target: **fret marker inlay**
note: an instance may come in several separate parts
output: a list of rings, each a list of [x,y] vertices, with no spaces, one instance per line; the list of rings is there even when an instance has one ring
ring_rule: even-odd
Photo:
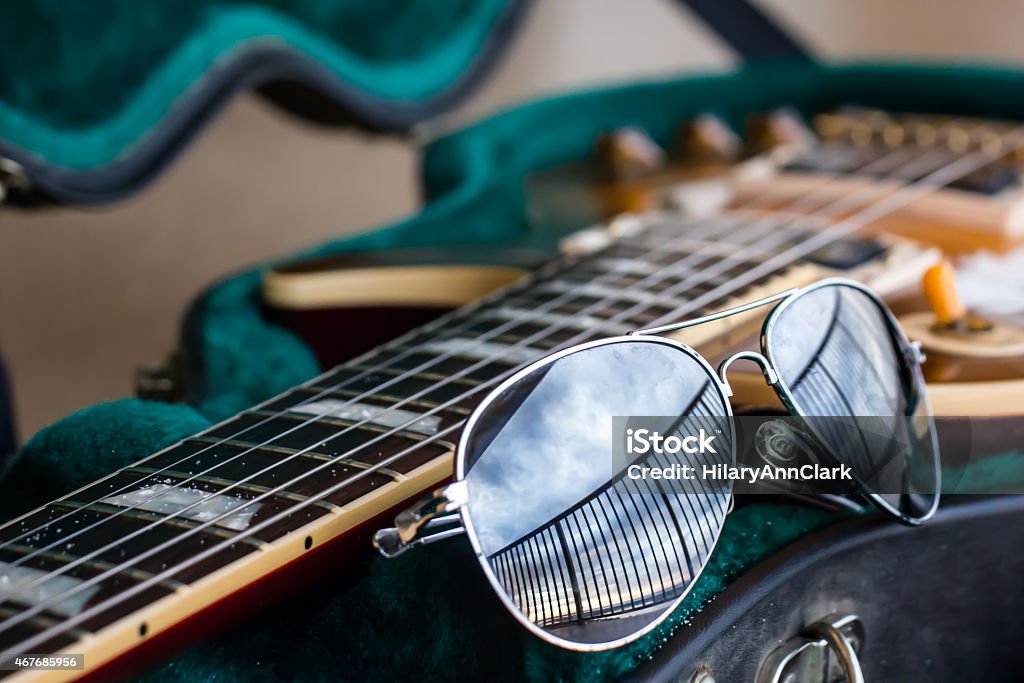
[[[434,415],[421,417],[419,413],[406,410],[335,399],[324,399],[297,405],[288,409],[288,412],[360,422],[365,422],[388,428],[398,428],[413,420],[418,421],[403,428],[409,431],[430,436],[436,433],[441,423],[441,417]]]
[[[0,603],[9,599],[21,604],[31,606],[45,604],[49,611],[65,616],[72,616],[81,612],[88,600],[101,588],[99,584],[81,590],[64,598],[51,602],[50,598],[70,590],[81,584],[84,580],[62,574],[48,575],[47,571],[21,566],[17,566],[0,561]],[[33,585],[27,585],[43,577],[47,577]]]
[[[215,522],[217,526],[237,531],[246,530],[262,503],[251,503],[246,499],[225,494],[211,494],[207,491],[186,487],[158,483],[146,486],[133,491],[104,499],[102,503],[123,507],[130,507],[160,514],[173,515],[200,522],[209,522],[223,515],[227,515]]]
[[[459,337],[428,342],[422,346],[423,350],[434,353],[459,355],[464,357],[480,359],[503,360],[513,364],[519,364],[533,361],[545,355],[545,350],[495,342],[483,341],[470,338]]]

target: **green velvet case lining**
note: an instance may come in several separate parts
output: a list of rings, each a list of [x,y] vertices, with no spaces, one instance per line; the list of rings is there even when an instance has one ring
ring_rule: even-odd
[[[643,660],[674,630],[688,627],[685,620],[747,568],[788,543],[836,517],[804,508],[759,505],[742,508],[729,518],[713,560],[682,608],[654,633],[632,645],[610,653],[582,655],[557,651],[524,634],[492,598],[463,543],[455,541],[391,562],[368,560],[363,577],[328,594],[307,595],[272,611],[259,624],[245,624],[224,637],[193,650],[150,675],[151,680],[380,680],[460,678],[601,680],[616,678]],[[526,230],[522,178],[528,171],[586,156],[596,132],[627,124],[640,126],[665,143],[681,118],[712,109],[736,124],[746,113],[789,104],[807,112],[848,103],[890,108],[1024,118],[1024,75],[1006,71],[956,68],[775,66],[746,69],[738,74],[641,85],[557,98],[516,109],[434,143],[425,154],[423,180],[431,201],[419,215],[393,226],[315,248],[308,254],[400,246],[495,242]],[[33,494],[21,504],[42,501],[121,462],[130,461],[307,378],[318,371],[313,355],[293,335],[264,323],[258,309],[259,273],[252,270],[212,288],[193,320],[206,374],[206,392],[197,413],[185,408],[130,401],[90,408],[40,433],[23,450],[0,496],[8,515],[15,510],[15,492]]]
[[[261,43],[286,45],[329,69],[338,80],[370,95],[397,103],[432,97],[458,80],[480,52],[493,26],[509,8],[508,0],[384,0],[336,2],[325,0],[183,0],[167,3],[109,0],[70,3],[63,0],[34,0],[7,4],[0,25],[0,138],[58,166],[83,169],[109,164],[139,142],[184,95],[230,54]]]

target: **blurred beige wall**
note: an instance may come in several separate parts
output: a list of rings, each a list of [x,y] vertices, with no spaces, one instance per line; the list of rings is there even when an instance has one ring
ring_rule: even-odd
[[[170,171],[133,200],[99,210],[51,210],[32,213],[0,212],[0,345],[14,376],[22,436],[80,407],[130,394],[133,368],[162,356],[175,342],[180,315],[195,293],[214,279],[265,258],[283,254],[315,242],[396,219],[416,209],[415,149],[399,140],[315,128],[289,119],[247,96],[234,101]],[[727,49],[669,0],[538,0],[517,40],[488,82],[452,119],[465,122],[521,100],[567,89],[694,70],[727,68],[733,61]],[[875,56],[995,60],[1014,63],[1024,59],[1024,45],[1016,29],[1024,23],[1024,4],[1003,0],[761,0],[821,54],[831,58]]]

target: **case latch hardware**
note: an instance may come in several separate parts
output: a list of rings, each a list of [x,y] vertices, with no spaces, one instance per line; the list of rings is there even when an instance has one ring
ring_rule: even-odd
[[[762,663],[756,683],[865,683],[858,657],[865,641],[865,631],[862,623],[857,616],[833,613],[807,626],[800,635],[786,642],[771,652]]]

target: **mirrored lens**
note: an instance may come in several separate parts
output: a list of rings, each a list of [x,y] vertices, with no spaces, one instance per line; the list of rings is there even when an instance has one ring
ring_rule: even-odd
[[[729,408],[709,368],[680,347],[651,339],[611,342],[581,349],[536,367],[483,404],[465,437],[462,469],[468,496],[466,511],[470,529],[493,584],[513,610],[564,645],[587,650],[613,646],[637,636],[660,621],[695,581],[716,543],[729,504],[729,490],[710,490],[704,482],[639,477],[632,464],[659,468],[682,462],[695,464],[732,461],[732,433],[723,429]],[[672,453],[651,449],[622,458],[621,440],[638,423],[661,425],[666,434],[683,438],[696,429],[687,452]],[[699,430],[704,429],[704,448],[700,444]]]
[[[938,500],[938,448],[920,374],[911,350],[894,328],[882,303],[856,287],[836,284],[813,289],[784,304],[770,322],[766,336],[766,352],[776,368],[793,410],[801,416],[837,462],[850,466],[853,475],[880,506],[913,522],[928,517]]]

